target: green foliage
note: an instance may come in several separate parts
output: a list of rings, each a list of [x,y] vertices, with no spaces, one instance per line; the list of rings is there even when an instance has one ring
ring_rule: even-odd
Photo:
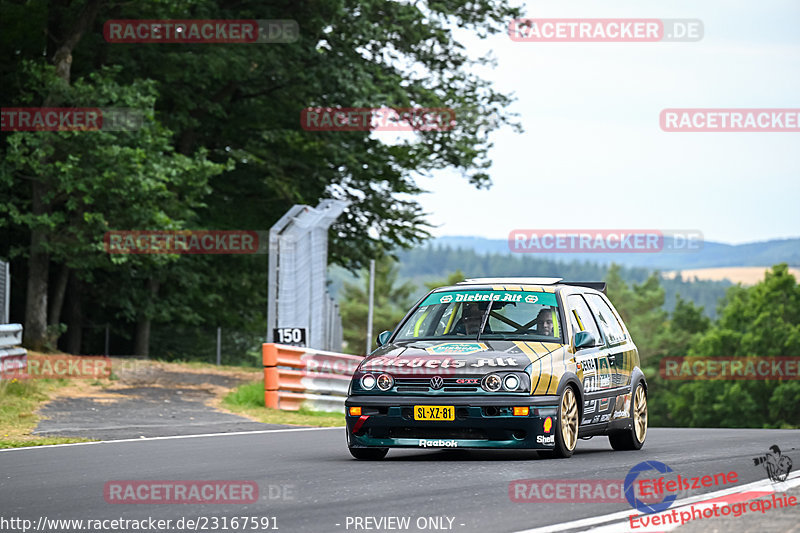
[[[68,384],[69,380],[33,379],[0,379],[0,449],[9,448],[56,444],[75,442],[83,442],[87,439],[59,437],[45,437],[31,434],[40,420],[36,413],[43,403],[52,398],[58,389]]]
[[[796,356],[800,351],[800,286],[784,264],[774,266],[763,281],[752,287],[734,287],[729,290],[725,303],[720,307],[720,319],[711,325],[703,318],[699,310],[681,300],[659,341],[659,356],[738,356]],[[779,428],[800,427],[800,384],[796,381],[666,381],[656,376],[657,364],[649,368],[651,422],[655,425],[666,425],[696,427],[752,427]]]
[[[425,285],[429,291],[443,286],[449,286],[454,285],[459,282],[464,281],[466,277],[465,277],[463,273],[460,269],[447,276],[445,280],[426,282]]]
[[[374,336],[385,330],[393,330],[406,313],[412,304],[411,295],[415,287],[409,283],[397,284],[398,275],[395,261],[387,256],[376,261],[374,295],[373,330]],[[363,355],[366,347],[366,333],[368,306],[369,273],[363,273],[361,285],[345,283],[340,300],[340,311],[342,318],[346,353]],[[373,338],[373,348],[375,343]]]
[[[721,311],[718,330],[702,339],[694,354],[701,355],[721,354],[741,356],[750,355],[773,356],[800,354],[800,289],[795,278],[789,272],[786,263],[774,267],[766,276],[764,281],[750,288],[733,288],[728,293],[724,307]]]
[[[452,168],[477,187],[488,187],[490,132],[515,121],[505,110],[513,99],[493,89],[491,80],[475,75],[490,58],[469,59],[455,29],[483,36],[504,31],[508,20],[521,14],[505,0],[398,2],[355,0],[267,3],[256,1],[185,0],[180,2],[104,3],[82,32],[79,21],[91,11],[88,0],[56,3],[0,1],[4,30],[0,35],[0,98],[5,106],[41,106],[128,107],[145,112],[145,127],[131,132],[34,132],[3,134],[0,173],[0,257],[11,260],[16,279],[25,279],[31,253],[46,252],[52,274],[69,268],[84,304],[67,304],[56,319],[84,326],[83,353],[102,351],[102,324],[111,323],[112,353],[130,353],[135,324],[152,323],[152,339],[165,339],[165,346],[151,341],[154,356],[185,356],[196,348],[196,338],[218,326],[238,332],[237,348],[247,354],[263,339],[266,303],[266,257],[138,255],[107,255],[102,246],[102,234],[111,229],[268,229],[293,204],[316,205],[320,198],[343,198],[352,203],[330,231],[331,260],[354,270],[386,250],[416,245],[429,235],[423,212],[414,197],[424,189],[418,182],[437,169]],[[295,19],[300,25],[300,40],[291,44],[250,45],[164,44],[131,45],[106,43],[102,24],[109,19],[193,19]],[[312,107],[450,107],[459,118],[451,131],[410,133],[389,144],[366,132],[310,132],[300,128],[301,110]],[[53,53],[66,42],[76,42],[69,59],[69,76],[53,76]],[[33,183],[43,186],[42,209],[33,209]],[[54,299],[53,280],[41,275],[50,299]],[[31,233],[42,232],[41,244],[31,250]],[[24,303],[12,306],[16,315],[26,308]]]
[[[662,309],[665,301],[665,292],[661,286],[659,277],[653,274],[640,284],[634,284],[631,289],[622,279],[619,265],[612,265],[606,277],[607,287],[607,294],[622,317],[639,350],[640,356],[643,366],[647,366],[650,360],[657,351],[658,335],[667,319],[668,313]]]
[[[797,381],[783,382],[773,389],[769,399],[769,406],[768,418],[772,423],[772,427],[787,428],[797,428],[800,424],[798,413],[798,406],[800,406],[800,383]]]
[[[227,405],[233,406],[256,407],[265,407],[265,398],[264,385],[263,380],[242,385],[233,390],[225,397],[224,402]]]
[[[263,380],[241,385],[226,395],[222,402],[223,406],[233,412],[264,423],[273,424],[284,424],[308,426],[333,427],[344,425],[344,413],[321,412],[313,411],[303,408],[298,411],[286,411],[265,408],[264,385]]]

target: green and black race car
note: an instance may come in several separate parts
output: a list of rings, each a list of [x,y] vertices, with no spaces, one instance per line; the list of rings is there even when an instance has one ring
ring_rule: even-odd
[[[382,459],[390,448],[476,448],[535,449],[551,457],[569,457],[574,452],[578,438],[607,435],[614,450],[640,449],[645,441],[647,426],[647,384],[639,365],[638,351],[620,317],[605,294],[604,282],[564,282],[559,278],[472,278],[453,286],[435,289],[419,301],[393,332],[382,332],[378,338],[379,347],[360,364],[352,379],[346,405],[347,440],[350,453],[358,459]]]

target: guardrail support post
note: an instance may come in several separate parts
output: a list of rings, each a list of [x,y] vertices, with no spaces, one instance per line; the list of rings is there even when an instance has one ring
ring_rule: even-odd
[[[216,365],[219,366],[221,365],[221,327],[217,328],[216,351]]]

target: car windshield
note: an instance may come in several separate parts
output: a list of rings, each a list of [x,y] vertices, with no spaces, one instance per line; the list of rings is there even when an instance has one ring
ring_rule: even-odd
[[[557,301],[554,293],[498,290],[437,291],[429,295],[408,319],[399,328],[396,341],[413,340],[456,339],[470,338],[481,339],[559,341],[561,336]]]

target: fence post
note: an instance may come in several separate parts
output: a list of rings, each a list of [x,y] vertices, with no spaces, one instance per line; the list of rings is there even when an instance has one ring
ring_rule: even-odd
[[[371,258],[369,269],[369,286],[368,309],[367,321],[366,342],[366,350],[365,355],[369,355],[371,351],[371,344],[373,325],[374,292],[375,279],[375,260]]]
[[[221,365],[221,327],[218,327],[217,330],[216,356],[216,365],[219,366]]]

